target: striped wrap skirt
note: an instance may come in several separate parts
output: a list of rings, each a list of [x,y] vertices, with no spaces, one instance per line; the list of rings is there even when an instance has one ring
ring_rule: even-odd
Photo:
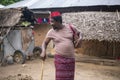
[[[53,62],[55,62],[56,76],[56,80],[74,80],[75,66],[75,58],[67,58],[60,55],[57,55],[56,53],[55,57],[55,61]]]

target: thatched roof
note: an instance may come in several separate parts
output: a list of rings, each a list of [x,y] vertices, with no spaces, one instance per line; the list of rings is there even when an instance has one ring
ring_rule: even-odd
[[[22,28],[27,27],[25,28],[29,27],[30,29],[29,25],[31,24],[32,20],[31,18],[33,18],[32,15],[32,11],[30,14],[30,10],[26,7],[21,8],[23,7],[19,8],[15,8],[3,9],[1,7],[0,12],[0,44],[7,35],[10,31],[11,30],[17,28],[19,28],[24,27]]]
[[[109,41],[120,41],[120,13],[118,12],[80,12],[76,13],[65,13],[61,16],[63,16],[63,21],[69,23],[71,23],[77,27],[79,31],[83,34],[83,39],[88,40],[92,40],[96,39],[100,41],[106,40]]]
[[[14,26],[19,22],[22,15],[21,10],[19,9],[14,9],[16,8],[12,9],[0,9],[0,27],[7,27]]]

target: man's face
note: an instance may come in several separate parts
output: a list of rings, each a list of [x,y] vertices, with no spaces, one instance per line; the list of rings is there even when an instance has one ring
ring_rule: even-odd
[[[58,26],[58,22],[57,22],[53,19],[51,17],[50,21],[50,25],[53,26],[53,29],[57,29]]]

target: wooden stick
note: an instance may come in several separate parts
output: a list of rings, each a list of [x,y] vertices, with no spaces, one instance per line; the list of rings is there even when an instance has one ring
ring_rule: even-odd
[[[120,18],[118,10],[116,10],[118,19],[119,21]]]
[[[44,66],[44,61],[42,59],[41,66],[41,71],[40,78],[41,76],[40,80],[43,80],[43,76]]]

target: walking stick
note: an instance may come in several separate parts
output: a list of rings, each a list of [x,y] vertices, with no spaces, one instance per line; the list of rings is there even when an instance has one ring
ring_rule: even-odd
[[[41,72],[40,76],[41,76],[40,80],[43,80],[43,76],[44,64],[44,60],[42,60],[41,65]]]

